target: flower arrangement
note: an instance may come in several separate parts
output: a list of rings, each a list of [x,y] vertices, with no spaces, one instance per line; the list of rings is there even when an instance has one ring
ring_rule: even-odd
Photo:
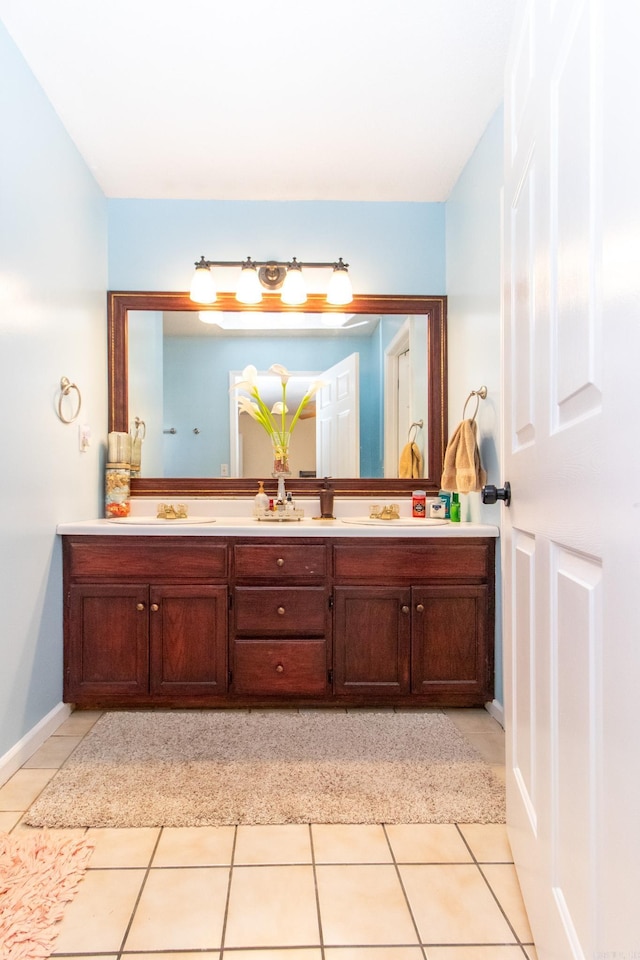
[[[276,402],[270,410],[261,398],[257,383],[257,368],[253,365],[248,365],[242,372],[243,379],[231,387],[230,391],[245,390],[251,397],[243,396],[238,397],[238,407],[241,413],[247,413],[260,424],[271,438],[274,456],[274,473],[289,473],[288,461],[290,436],[302,412],[319,389],[325,385],[325,381],[319,380],[311,382],[288,426],[285,418],[289,411],[286,402],[287,383],[290,377],[289,371],[280,364],[273,364],[267,371],[280,377],[282,388],[282,400]]]

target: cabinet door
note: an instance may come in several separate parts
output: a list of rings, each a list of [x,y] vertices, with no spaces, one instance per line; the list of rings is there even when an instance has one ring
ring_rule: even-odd
[[[151,692],[182,696],[223,694],[227,687],[227,621],[228,595],[226,586],[204,585],[164,585],[150,587],[150,612]]]
[[[345,586],[335,588],[335,641],[334,686],[336,694],[361,694],[369,697],[390,697],[409,692],[410,616],[410,592],[407,588],[376,586],[369,587]]]
[[[149,673],[148,648],[148,588],[146,584],[90,584],[70,586],[67,625],[67,643],[65,647],[64,700],[80,702],[89,697],[147,694]]]
[[[479,704],[492,698],[493,666],[487,634],[487,624],[490,620],[489,591],[487,585],[438,585],[412,588],[412,668],[411,689],[414,694],[428,694],[434,703],[463,704]]]

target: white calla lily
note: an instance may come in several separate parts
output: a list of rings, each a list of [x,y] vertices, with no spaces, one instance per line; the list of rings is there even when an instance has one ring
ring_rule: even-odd
[[[254,420],[259,420],[259,412],[258,405],[247,397],[241,395],[238,399],[238,408],[241,412],[248,413]]]
[[[272,440],[276,457],[284,462],[288,462],[288,447],[291,433],[303,410],[319,390],[326,385],[326,381],[318,380],[312,382],[303,397],[291,421],[287,427],[286,417],[289,412],[286,402],[287,383],[291,377],[287,368],[280,364],[274,364],[269,368],[269,372],[279,376],[282,384],[282,400],[275,402],[270,411],[259,394],[257,368],[251,364],[246,366],[242,372],[242,378],[230,388],[229,392],[243,390],[251,396],[239,396],[237,401],[239,412],[248,414],[259,423],[270,436]]]
[[[328,381],[321,380],[317,380],[312,382],[305,393],[305,397],[309,400],[321,389],[328,385]]]
[[[289,371],[283,365],[275,363],[269,368],[269,372],[273,373],[279,376],[284,387],[286,385],[290,377]]]

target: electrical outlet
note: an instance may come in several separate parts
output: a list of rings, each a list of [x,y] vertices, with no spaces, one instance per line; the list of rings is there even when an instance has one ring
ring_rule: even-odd
[[[91,443],[91,430],[89,424],[82,424],[79,428],[79,446],[80,452],[86,452]]]
[[[229,475],[229,465],[223,462],[220,466],[220,477],[228,477]]]

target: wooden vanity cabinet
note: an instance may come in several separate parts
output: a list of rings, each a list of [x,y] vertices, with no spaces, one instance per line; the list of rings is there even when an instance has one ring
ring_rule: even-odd
[[[330,545],[296,539],[296,542],[238,543],[232,547],[233,561],[232,626],[230,692],[232,696],[270,698],[305,698],[326,697],[330,695],[331,622]]]
[[[228,570],[226,546],[188,538],[84,537],[64,537],[63,550],[65,593],[64,700],[83,705],[120,705],[158,703],[190,705],[204,698],[227,694],[227,648]]]
[[[493,698],[494,592],[495,541],[491,538],[303,538],[298,536],[246,538],[69,535],[63,538],[64,602],[64,700],[83,706],[244,706],[277,704],[374,705],[478,705]]]
[[[334,639],[335,696],[369,701],[458,705],[482,704],[493,697],[493,649],[495,545],[492,539],[462,539],[458,540],[355,541],[337,543],[334,549],[334,568],[336,613]]]

